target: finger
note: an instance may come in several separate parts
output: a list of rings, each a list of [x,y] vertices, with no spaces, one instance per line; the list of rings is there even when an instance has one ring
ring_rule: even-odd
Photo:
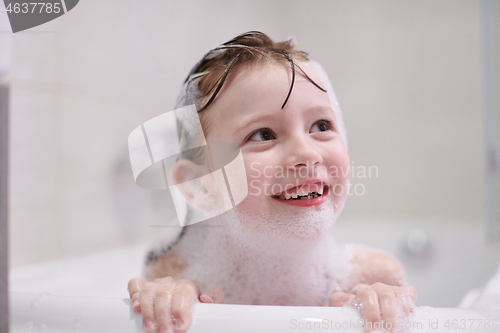
[[[192,321],[192,317],[191,310],[193,303],[197,302],[199,297],[201,293],[199,288],[196,283],[192,280],[188,279],[184,279],[179,281],[172,299],[172,315],[175,321],[175,330],[179,332],[183,332],[187,331],[190,326]]]
[[[155,291],[154,306],[154,311],[156,331],[159,333],[174,333],[174,324],[172,320],[171,310],[172,306],[172,298],[176,288],[177,288],[177,280],[171,277],[170,277],[159,280],[158,286]]]
[[[409,312],[412,313],[414,312],[415,308],[415,303],[418,297],[417,298],[417,293],[416,289],[412,286],[405,286],[403,288],[406,295],[409,300],[409,308],[410,308]]]
[[[404,287],[403,287],[406,293],[410,296],[414,303],[416,302],[418,297],[417,298],[417,293],[416,289],[412,286],[406,286]]]
[[[397,307],[396,296],[393,287],[383,284],[376,284],[373,286],[378,295],[379,303],[383,326],[392,328],[396,327],[396,323]]]
[[[155,328],[154,300],[155,298],[155,289],[160,285],[154,282],[146,282],[143,287],[140,294],[140,306],[142,314],[142,321],[143,327],[146,332],[154,332]]]
[[[405,292],[404,288],[399,288],[395,289],[396,301],[398,305],[402,310],[404,317],[406,318],[408,317],[410,313],[411,305],[413,302],[410,298]]]
[[[347,305],[351,305],[351,304],[356,297],[357,296],[352,294],[341,292],[335,292],[330,298],[329,302],[329,306],[335,307],[339,307]]]
[[[375,323],[380,322],[381,318],[379,302],[377,294],[375,290],[371,287],[367,285],[361,284],[355,287],[351,292],[356,295],[359,300],[361,304],[361,315],[363,319],[370,323],[370,327],[376,327]]]
[[[213,288],[201,294],[199,298],[202,303],[208,303],[223,304],[225,296],[223,291],[221,289],[217,288]]]
[[[131,304],[132,308],[135,312],[139,312],[140,310],[140,292],[144,285],[144,283],[141,279],[137,278],[134,278],[128,281],[128,290],[131,301]]]

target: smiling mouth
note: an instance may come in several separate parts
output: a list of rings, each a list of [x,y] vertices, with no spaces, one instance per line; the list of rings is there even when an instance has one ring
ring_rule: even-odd
[[[323,186],[318,189],[318,190],[314,192],[310,192],[305,189],[303,187],[295,192],[293,193],[287,193],[286,191],[279,194],[273,195],[273,197],[277,199],[289,201],[296,200],[310,200],[327,194],[328,190],[328,185],[323,185]]]

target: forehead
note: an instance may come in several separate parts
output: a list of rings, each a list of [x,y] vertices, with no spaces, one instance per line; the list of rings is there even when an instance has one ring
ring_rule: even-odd
[[[277,63],[267,63],[250,65],[240,69],[230,77],[210,107],[207,109],[210,127],[224,124],[228,126],[260,114],[273,114],[277,112],[282,117],[295,117],[302,111],[312,108],[332,108],[327,93],[319,89],[306,78],[298,68],[295,69],[295,78],[293,90],[285,107],[281,109],[290,88],[292,77],[290,66]],[[306,72],[308,76],[320,86],[325,87],[323,83],[316,73],[309,68],[306,64],[299,62],[299,66]]]

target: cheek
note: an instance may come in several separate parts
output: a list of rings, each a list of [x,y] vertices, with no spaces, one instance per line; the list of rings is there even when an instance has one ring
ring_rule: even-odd
[[[338,157],[338,164],[341,165],[342,170],[344,171],[342,174],[345,179],[348,180],[350,179],[350,171],[351,173],[350,161],[349,157],[346,151],[345,150],[341,152]]]
[[[269,193],[270,189],[269,187],[271,183],[274,169],[272,165],[270,165],[268,161],[264,164],[265,159],[259,159],[244,157],[247,178],[248,190],[248,194],[246,199],[242,203],[256,200],[257,197],[261,197]]]
[[[328,165],[329,163],[329,177],[332,183],[335,187],[335,191],[332,191],[332,194],[336,193],[335,197],[336,196],[343,197],[348,191],[349,182],[351,169],[350,166],[350,160],[348,155],[345,149],[336,149],[329,160]]]

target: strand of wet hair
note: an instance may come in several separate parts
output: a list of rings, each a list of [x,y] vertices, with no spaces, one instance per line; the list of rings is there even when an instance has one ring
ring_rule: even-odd
[[[208,71],[194,74],[204,60],[209,59],[208,56],[215,51],[224,50],[232,48],[244,49],[242,51],[231,58],[226,67],[223,74],[209,90],[212,91],[216,87],[214,92],[207,103],[197,112],[200,113],[209,107],[220,91],[228,75],[230,70],[238,58],[245,52],[257,51],[258,53],[262,54],[258,47],[253,47],[239,44],[227,45],[226,44],[235,41],[231,40],[209,51],[202,59],[192,70],[190,74],[186,79],[186,82],[194,79],[209,73]],[[290,64],[292,72],[292,78],[289,91],[281,108],[283,109],[286,105],[291,95],[294,86],[296,73],[295,72],[295,66],[299,69],[308,80],[319,89],[327,93],[327,90],[318,85],[314,80],[310,78],[304,70],[294,61],[289,52],[279,49],[269,49],[271,51],[284,56]]]
[[[227,45],[231,43],[235,42],[240,39],[246,37],[252,37],[256,34],[265,36],[265,34],[259,31],[249,31],[239,35],[224,43],[223,45]]]
[[[204,106],[199,110],[198,109],[198,113],[200,113],[206,109],[213,101],[222,87],[228,75],[230,70],[238,58],[240,57],[242,53],[238,53],[233,57],[230,60],[227,65],[216,89],[210,98]]]
[[[261,53],[257,47],[250,47],[242,45],[222,45],[210,51],[207,55],[213,51],[225,49],[230,48],[243,48],[244,51],[235,55],[228,63],[221,78],[216,82],[217,87],[207,103],[197,112],[200,113],[206,109],[213,101],[218,94],[222,87],[230,70],[237,59],[245,51],[257,51]],[[293,89],[295,80],[295,64],[290,54],[284,50],[274,49],[269,49],[278,54],[282,55],[289,61],[292,71],[292,79],[290,88],[286,98],[281,108],[283,109],[288,101]],[[210,91],[214,88],[212,87],[209,91]],[[310,78],[306,75],[310,80]],[[314,83],[316,86],[318,85]]]
[[[251,49],[256,50],[257,48],[239,44],[228,45],[222,44],[208,51],[197,64],[193,67],[188,75],[185,80],[184,83],[188,82],[192,76],[196,74],[197,71],[203,62],[214,57],[218,55],[219,54],[213,55],[211,54],[217,51],[224,50],[232,48],[236,48]],[[259,53],[261,53],[259,49]],[[210,72],[205,72],[208,73]]]
[[[295,66],[298,67],[305,77],[314,85],[319,89],[323,91],[323,92],[327,92],[327,90],[318,85],[315,81],[310,78],[307,74],[299,65],[295,63]]]
[[[245,52],[246,51],[250,53],[252,53],[252,51],[257,51],[262,55],[261,51],[255,48],[246,46],[245,45],[241,45],[237,44],[239,45],[231,45],[227,46],[221,45],[213,49],[205,55],[206,59],[210,59],[218,55],[210,55],[210,53],[212,53],[216,51],[225,50],[231,48],[243,48]],[[222,77],[221,77],[208,89],[208,93],[201,97],[205,97],[209,93],[214,90],[214,89],[220,82]],[[212,57],[208,58],[207,58],[208,56],[209,55]],[[208,71],[204,73],[209,73]]]
[[[282,55],[289,61],[291,68],[292,72],[292,76],[290,88],[286,98],[283,104],[282,105],[281,109],[283,109],[288,101],[293,89],[295,80],[295,63],[292,58],[290,54],[284,50],[276,49],[272,49],[270,50],[274,52]]]

